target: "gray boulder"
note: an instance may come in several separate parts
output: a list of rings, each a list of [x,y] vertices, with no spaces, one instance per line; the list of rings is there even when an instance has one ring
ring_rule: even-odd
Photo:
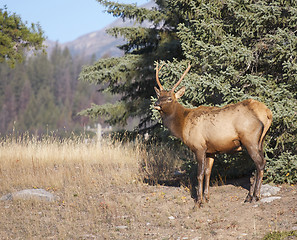
[[[282,197],[278,196],[273,197],[273,195],[276,195],[280,190],[280,188],[278,187],[272,186],[268,184],[266,184],[261,187],[261,196],[263,197],[260,201],[263,203],[269,203],[275,200],[282,199],[280,198]]]
[[[261,190],[261,195],[265,197],[270,197],[268,196],[276,195],[280,190],[280,188],[279,187],[275,187],[268,184],[264,184],[266,185],[262,185]]]
[[[0,198],[1,201],[16,200],[26,200],[31,199],[41,201],[53,202],[51,201],[57,200],[57,197],[51,193],[43,189],[26,189],[24,190],[23,190],[5,195]]]

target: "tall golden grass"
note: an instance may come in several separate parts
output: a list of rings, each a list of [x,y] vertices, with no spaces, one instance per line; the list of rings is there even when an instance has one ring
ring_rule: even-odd
[[[148,220],[147,212],[136,203],[147,201],[142,196],[146,191],[146,185],[142,181],[146,174],[160,175],[170,171],[158,169],[155,173],[153,169],[169,167],[164,162],[173,157],[159,151],[156,146],[146,147],[139,141],[129,143],[105,141],[100,144],[93,142],[86,143],[82,138],[76,137],[65,139],[50,137],[36,138],[27,136],[17,137],[8,136],[0,140],[0,197],[5,194],[25,189],[38,188],[44,189],[57,196],[57,200],[53,202],[46,202],[31,200],[0,201],[0,233],[1,239],[119,239],[123,240],[121,226],[130,227],[140,225],[145,226]],[[142,231],[147,231],[145,227],[140,231],[129,231],[129,236],[141,236]],[[137,224],[130,224],[136,220]]]
[[[80,138],[70,138],[61,140],[50,137],[39,139],[26,137],[24,138],[13,138],[9,137],[1,140],[0,145],[0,156],[1,192],[33,187],[38,188],[47,188],[58,189],[64,187],[66,183],[81,181],[87,186],[95,182],[107,185],[114,183],[123,183],[137,180],[139,176],[139,162],[142,152],[136,145],[129,144],[110,144],[106,143],[98,144],[94,142],[90,143],[86,143]]]
[[[61,140],[50,137],[40,139],[25,137],[19,138],[7,137],[0,140],[0,196],[15,191],[31,188],[40,188],[45,189],[55,194],[59,200],[51,203],[23,200],[0,202],[1,214],[1,220],[0,233],[1,239],[41,239],[45,238],[62,239],[77,239],[80,233],[82,237],[89,233],[96,234],[100,231],[100,236],[108,236],[108,229],[101,227],[117,220],[117,206],[121,201],[125,206],[125,199],[116,196],[120,189],[138,184],[141,177],[139,170],[139,162],[142,152],[135,144],[84,143],[81,138],[67,139]]]

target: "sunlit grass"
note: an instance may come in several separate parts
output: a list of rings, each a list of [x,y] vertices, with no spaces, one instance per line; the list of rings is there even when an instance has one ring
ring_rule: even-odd
[[[139,168],[140,157],[143,153],[137,144],[123,144],[119,142],[112,144],[108,141],[98,144],[94,142],[87,143],[81,138],[58,139],[51,137],[38,139],[30,137],[5,137],[0,142],[0,197],[5,194],[16,191],[31,188],[41,188],[49,191],[56,195],[58,200],[51,203],[24,201],[0,202],[2,211],[1,220],[0,235],[5,239],[19,238],[30,239],[42,237],[52,237],[56,239],[75,239],[77,233],[86,234],[90,232],[100,232],[101,237],[108,233],[99,228],[103,224],[114,224],[119,221],[118,216],[120,211],[117,207],[120,202],[122,206],[129,205],[126,199],[119,194],[127,186],[136,186],[140,183],[141,175]]]
[[[6,192],[15,189],[34,187],[58,189],[65,187],[65,184],[75,181],[84,182],[87,186],[93,182],[102,182],[104,179],[104,185],[108,185],[115,182],[120,183],[136,180],[139,168],[138,164],[141,152],[136,148],[130,144],[123,145],[121,144],[106,144],[86,143],[80,138],[59,140],[54,138],[45,138],[38,140],[35,138],[4,138],[0,144],[0,155],[1,163],[0,167],[1,179],[0,192]]]

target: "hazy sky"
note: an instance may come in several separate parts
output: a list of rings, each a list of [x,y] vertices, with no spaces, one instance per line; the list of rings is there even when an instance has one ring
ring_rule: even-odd
[[[49,40],[56,41],[62,43],[74,40],[80,36],[88,33],[102,29],[116,19],[111,15],[104,12],[105,8],[95,0],[0,0],[0,8],[2,8],[6,5],[9,12],[19,14],[24,22],[26,21],[30,24],[39,22],[45,34]],[[139,6],[149,2],[149,0],[115,0],[116,2],[125,3],[135,3]]]

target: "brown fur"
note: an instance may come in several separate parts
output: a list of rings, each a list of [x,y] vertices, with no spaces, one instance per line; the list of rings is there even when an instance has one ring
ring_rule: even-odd
[[[204,197],[208,202],[209,196],[209,181],[215,153],[230,153],[240,151],[245,148],[255,163],[257,170],[257,175],[248,195],[245,201],[259,200],[260,196],[260,191],[264,168],[266,163],[263,152],[263,144],[264,138],[272,122],[272,113],[264,104],[256,100],[250,99],[234,104],[230,104],[220,108],[214,107],[200,106],[194,109],[185,108],[176,100],[184,94],[185,88],[181,88],[176,94],[173,90],[178,86],[169,91],[165,91],[157,80],[160,90],[155,88],[158,98],[155,107],[160,113],[164,124],[171,132],[175,136],[179,138],[195,153],[198,164],[198,184],[196,198],[198,206],[202,205],[203,197],[203,182],[205,177],[205,184]]]

